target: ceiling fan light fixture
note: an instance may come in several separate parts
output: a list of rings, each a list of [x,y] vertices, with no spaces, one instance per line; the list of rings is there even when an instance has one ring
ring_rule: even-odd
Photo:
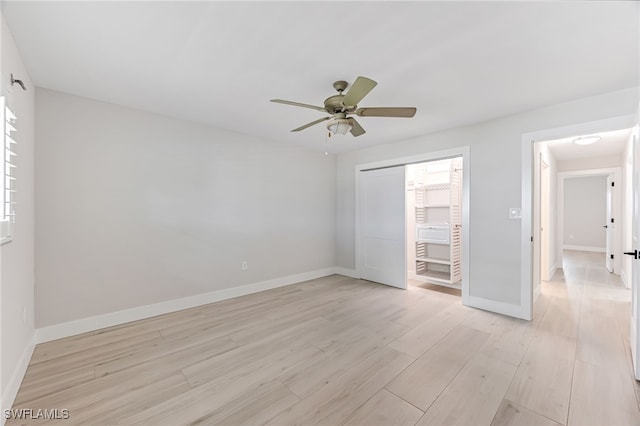
[[[573,140],[573,144],[574,143],[578,145],[590,145],[594,143],[600,141],[601,137],[597,135],[594,135],[590,136],[582,136],[577,138]]]
[[[338,118],[330,120],[327,124],[327,128],[331,133],[336,134],[341,134],[343,135],[350,131],[353,127],[353,126],[349,119],[343,118]]]

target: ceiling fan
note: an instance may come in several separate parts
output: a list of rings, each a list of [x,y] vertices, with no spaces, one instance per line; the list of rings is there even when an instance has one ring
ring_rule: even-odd
[[[333,83],[333,87],[337,90],[339,94],[328,97],[324,102],[324,107],[317,106],[296,102],[272,98],[271,102],[307,108],[331,114],[331,116],[320,118],[290,131],[297,132],[326,121],[329,132],[336,134],[345,134],[349,132],[355,137],[362,135],[366,132],[355,119],[349,115],[354,114],[360,117],[400,117],[409,118],[414,117],[417,110],[415,107],[368,107],[358,108],[358,104],[378,83],[364,76],[359,76],[346,94],[342,94],[348,86],[348,82],[340,80]]]

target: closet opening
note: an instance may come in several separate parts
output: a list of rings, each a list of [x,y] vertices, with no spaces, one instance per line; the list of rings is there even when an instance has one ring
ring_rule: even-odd
[[[480,307],[478,301],[470,295],[469,252],[470,215],[469,210],[470,154],[468,146],[355,165],[355,277],[405,290],[426,291],[436,291],[460,296],[463,305]]]
[[[406,251],[408,287],[417,287],[454,294],[460,296],[462,287],[462,260],[463,158],[459,157],[434,160],[406,165]]]

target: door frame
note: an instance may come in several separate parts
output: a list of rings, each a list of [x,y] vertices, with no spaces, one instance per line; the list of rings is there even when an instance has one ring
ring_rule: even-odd
[[[628,114],[599,120],[580,123],[572,125],[542,130],[521,134],[521,215],[521,301],[520,308],[521,318],[531,320],[533,315],[534,290],[533,273],[533,244],[531,240],[534,235],[533,230],[533,186],[534,178],[533,173],[534,143],[570,137],[574,136],[608,131],[634,127],[637,123],[637,114]]]
[[[565,244],[564,237],[564,188],[566,179],[583,177],[600,176],[611,176],[616,184],[614,192],[614,198],[612,208],[612,213],[617,222],[615,228],[611,250],[614,255],[613,270],[614,274],[620,275],[622,263],[622,217],[623,213],[622,208],[622,167],[612,167],[608,168],[581,170],[562,172],[558,172],[557,211],[558,212],[556,229],[558,229],[558,233],[557,237],[558,245],[557,260],[558,264],[562,265],[562,251]]]
[[[360,243],[361,226],[360,221],[360,172],[373,169],[393,167],[457,157],[462,157],[463,165],[462,219],[462,281],[461,285],[462,295],[462,304],[468,305],[469,299],[470,272],[469,267],[469,245],[470,187],[470,146],[463,146],[457,148],[418,154],[374,162],[358,164],[355,167],[355,248],[356,276],[361,278],[362,250]],[[406,269],[407,257],[405,248],[405,255],[404,264]]]
[[[538,204],[539,210],[540,230],[539,234],[540,264],[540,281],[549,281],[553,274],[551,270],[555,271],[556,259],[551,259],[550,256],[553,251],[552,237],[551,232],[551,191],[552,185],[550,172],[552,167],[544,159],[542,153],[540,153],[540,188]]]

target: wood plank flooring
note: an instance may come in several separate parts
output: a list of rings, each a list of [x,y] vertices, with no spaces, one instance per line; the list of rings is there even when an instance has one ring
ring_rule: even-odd
[[[413,285],[406,291],[336,275],[51,342],[37,346],[13,408],[69,410],[70,419],[53,421],[9,419],[7,425],[33,424],[88,425],[264,425],[640,425],[640,387],[632,376],[629,351],[630,292],[623,287],[618,277],[606,273],[603,254],[566,251],[563,268],[551,282],[545,283],[534,307],[534,321],[528,322],[462,306],[457,292],[428,285]]]

